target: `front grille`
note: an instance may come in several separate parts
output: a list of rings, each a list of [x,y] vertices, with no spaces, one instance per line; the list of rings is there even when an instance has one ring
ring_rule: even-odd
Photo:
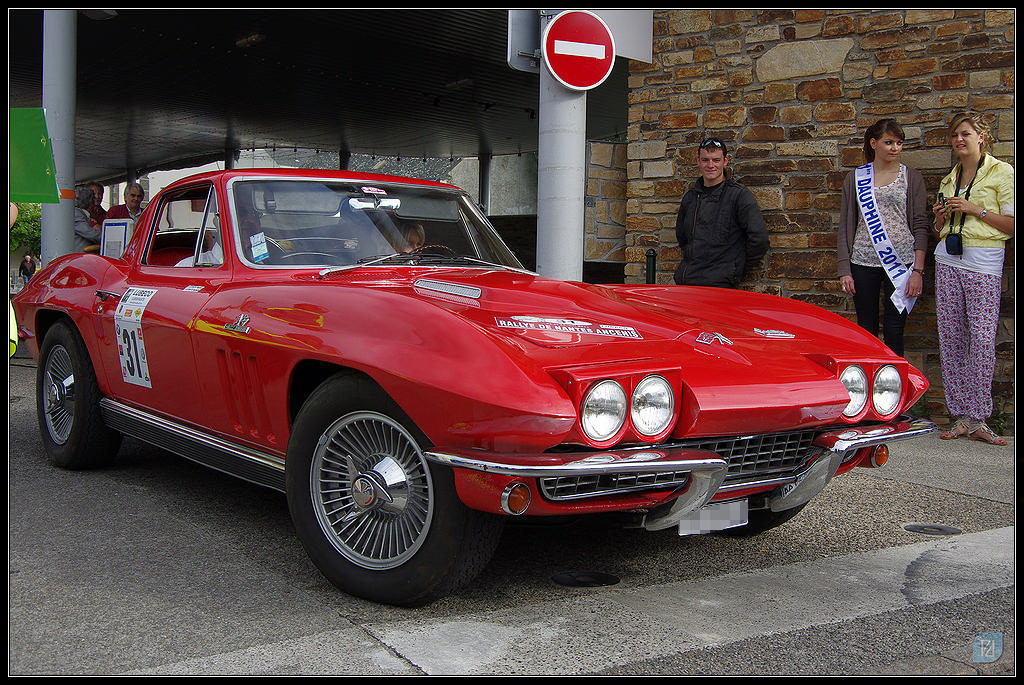
[[[811,431],[804,431],[741,437],[715,438],[684,443],[686,447],[708,450],[718,454],[728,461],[728,468],[726,482],[756,476],[789,472],[800,467],[812,456],[817,454],[822,450],[811,445],[817,433]]]
[[[675,488],[686,483],[689,477],[689,472],[668,472],[664,473],[630,473],[540,478],[540,487],[544,496],[551,500],[571,500],[602,495],[626,493],[646,490]]]
[[[812,445],[816,432],[803,431],[740,437],[727,437],[703,439],[674,444],[671,446],[712,451],[729,463],[725,483],[742,481],[750,478],[789,473],[798,469],[822,450]],[[542,494],[549,500],[567,500],[648,490],[664,490],[686,485],[690,474],[684,471],[663,473],[633,473],[541,478],[539,483]]]

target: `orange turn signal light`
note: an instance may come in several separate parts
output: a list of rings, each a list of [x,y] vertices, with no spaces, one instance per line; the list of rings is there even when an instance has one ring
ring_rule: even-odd
[[[517,481],[506,486],[501,496],[501,509],[506,513],[512,515],[520,515],[526,511],[530,504],[532,496],[530,489],[525,483]]]
[[[888,461],[889,451],[887,445],[882,444],[873,448],[871,453],[870,462],[873,467],[881,467]]]

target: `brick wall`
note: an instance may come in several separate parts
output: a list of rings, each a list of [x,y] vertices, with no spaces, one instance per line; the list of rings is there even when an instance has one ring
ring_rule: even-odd
[[[626,228],[626,144],[603,141],[589,141],[587,147],[586,203],[584,220],[585,232],[585,262],[623,262],[625,258],[624,252]]]
[[[924,173],[931,199],[953,160],[946,134],[947,119],[957,110],[971,107],[991,117],[996,157],[1014,164],[1015,23],[1014,10],[659,10],[655,11],[653,63],[631,62],[630,76],[625,245],[625,282],[644,283],[646,250],[658,250],[657,282],[668,284],[679,257],[673,229],[678,201],[696,176],[696,145],[709,134],[728,142],[735,176],[757,196],[771,233],[771,247],[763,265],[742,287],[810,302],[856,320],[852,303],[839,288],[836,270],[836,236],[843,178],[862,162],[863,130],[882,117],[894,117],[907,134],[902,161]],[[925,292],[907,321],[906,357],[927,374],[932,384],[922,408],[925,414],[943,422],[946,417],[941,383],[933,288],[934,260],[929,257]],[[1010,240],[1004,277],[1003,311],[997,341],[996,422],[1014,423],[1014,242]]]

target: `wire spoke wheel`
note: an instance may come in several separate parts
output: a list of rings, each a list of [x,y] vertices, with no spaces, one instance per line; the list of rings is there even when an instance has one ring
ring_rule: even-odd
[[[313,454],[309,482],[310,499],[318,522],[331,545],[351,563],[369,570],[384,570],[400,566],[418,552],[429,531],[434,502],[433,489],[426,460],[413,438],[404,427],[389,417],[375,412],[355,412],[337,419],[322,435]]]
[[[47,431],[54,442],[59,445],[66,443],[74,427],[75,407],[75,380],[73,363],[67,349],[59,345],[54,347],[46,358],[43,372],[44,378],[43,414]]]

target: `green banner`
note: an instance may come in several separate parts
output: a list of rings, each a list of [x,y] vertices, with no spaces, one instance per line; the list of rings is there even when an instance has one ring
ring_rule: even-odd
[[[59,203],[60,199],[51,144],[48,134],[43,108],[9,108],[9,200],[14,202]]]

